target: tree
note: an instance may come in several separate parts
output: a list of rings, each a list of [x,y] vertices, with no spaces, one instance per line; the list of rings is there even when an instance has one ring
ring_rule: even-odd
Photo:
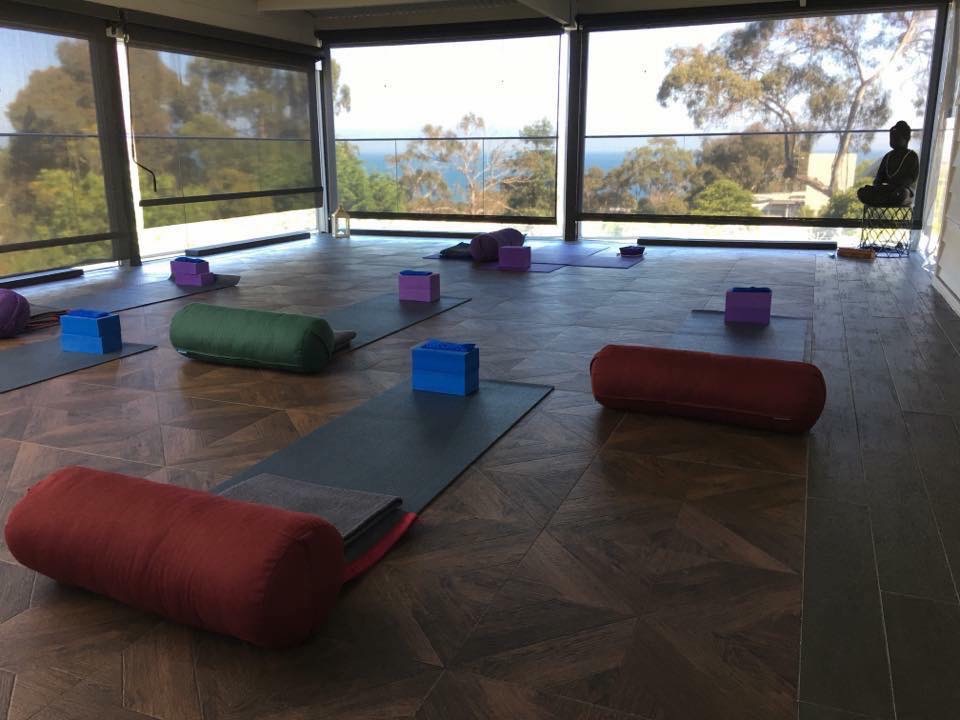
[[[878,15],[860,14],[755,21],[723,35],[713,47],[677,47],[670,51],[671,68],[659,87],[658,100],[664,107],[675,101],[683,103],[697,127],[708,127],[738,116],[787,133],[817,132],[823,129],[839,129],[839,140],[828,183],[801,173],[796,135],[782,135],[784,177],[794,178],[830,197],[837,190],[840,165],[854,146],[869,144],[871,137],[855,138],[854,129],[870,128],[887,121],[890,113],[889,94],[880,81],[891,68],[926,53],[932,34],[928,13],[902,11]],[[915,74],[916,97],[922,97],[924,72]]]
[[[796,188],[796,181],[784,177],[784,158],[782,137],[766,134],[748,134],[763,132],[762,124],[755,123],[746,128],[745,134],[706,139],[702,146],[698,159],[704,187],[717,179],[728,178],[753,193],[786,191]]]
[[[551,136],[556,136],[553,124],[547,117],[538,121],[522,128],[519,135],[526,139],[505,159],[505,173],[501,181],[501,188],[503,195],[503,207],[497,214],[513,214],[533,216],[549,216],[556,212],[556,181],[557,165],[556,142]]]
[[[484,214],[487,201],[492,207],[498,203],[498,186],[508,171],[506,147],[495,142],[486,143],[482,137],[485,131],[485,123],[482,117],[469,113],[462,117],[454,129],[445,129],[441,126],[427,125],[422,128],[422,138],[409,141],[405,150],[397,155],[396,160],[403,197],[411,210],[463,214]],[[458,181],[452,188],[448,181],[449,177]]]
[[[753,206],[753,194],[732,180],[724,178],[714,181],[693,197],[691,205],[691,215],[734,216],[756,217],[761,215],[760,211]]]
[[[585,207],[614,212],[656,214],[684,214],[688,209],[686,198],[691,189],[692,180],[696,167],[694,153],[680,147],[674,138],[653,138],[646,144],[629,151],[620,165],[604,174],[595,167],[587,171],[584,183]]]

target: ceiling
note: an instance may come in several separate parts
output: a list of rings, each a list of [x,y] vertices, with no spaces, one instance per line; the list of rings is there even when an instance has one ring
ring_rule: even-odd
[[[504,20],[547,17],[561,25],[569,25],[577,13],[598,13],[714,6],[719,5],[748,4],[762,0],[636,0],[416,0],[412,2],[400,2],[396,0],[256,0],[258,12],[270,15],[299,14],[306,12],[313,16],[317,30],[384,27]]]

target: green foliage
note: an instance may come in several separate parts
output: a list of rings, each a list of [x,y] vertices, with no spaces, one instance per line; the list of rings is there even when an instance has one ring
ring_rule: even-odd
[[[713,182],[693,197],[690,212],[694,215],[706,215],[755,217],[761,214],[753,205],[753,194],[731,179],[720,179]]]
[[[337,142],[336,150],[338,191],[341,205],[349,210],[377,212],[397,212],[401,210],[400,189],[392,177],[384,173],[368,173],[358,156],[356,146],[346,142]]]
[[[888,120],[891,100],[881,80],[891,67],[907,58],[926,55],[931,37],[930,15],[918,12],[884,12],[880,23],[870,13],[755,21],[724,34],[713,47],[677,47],[670,51],[670,68],[658,91],[658,101],[665,106],[679,101],[698,127],[726,126],[733,117],[756,121],[769,128],[786,132],[839,128],[841,132],[830,180],[826,183],[798,172],[800,151],[796,135],[783,136],[782,166],[799,180],[829,196],[838,190],[838,167],[840,159],[870,139],[854,135],[853,129],[873,127]],[[920,98],[926,90],[924,72],[918,72],[914,88],[902,88]]]
[[[826,218],[838,218],[861,219],[863,206],[857,196],[857,188],[849,188],[849,189],[835,193],[829,200],[826,206],[822,208],[820,216]]]
[[[597,212],[607,211],[629,213],[668,214],[685,214],[688,210],[687,196],[692,188],[697,168],[694,153],[680,147],[674,138],[653,138],[645,145],[635,148],[628,152],[621,165],[605,174],[597,168],[592,168],[587,171],[585,179],[585,210]]]

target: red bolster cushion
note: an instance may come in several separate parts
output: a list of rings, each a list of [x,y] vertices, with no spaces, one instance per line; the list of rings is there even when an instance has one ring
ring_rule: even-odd
[[[610,408],[680,416],[781,432],[796,433],[807,431],[816,423],[825,405],[826,387],[822,374],[816,366],[807,363],[640,346],[608,345],[597,353],[591,363],[591,378],[593,393],[598,402]]]
[[[81,467],[63,468],[35,485],[11,511],[5,530],[6,544],[21,564],[63,583],[81,587],[178,622],[240,638],[262,647],[283,647],[302,642],[323,622],[335,603],[344,573],[343,544],[337,529],[317,516],[232,500],[217,495]]]

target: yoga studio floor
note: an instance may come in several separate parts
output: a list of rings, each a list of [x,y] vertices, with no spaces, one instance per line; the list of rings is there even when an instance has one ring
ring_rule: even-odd
[[[0,396],[0,520],[36,480],[66,464],[81,464],[206,489],[408,377],[410,345],[430,337],[479,343],[482,377],[552,384],[557,389],[436,500],[388,558],[344,592],[333,617],[310,644],[287,652],[263,652],[236,641],[173,625],[93,595],[56,585],[19,566],[0,544],[0,717],[183,720],[351,718],[626,720],[826,720],[949,719],[960,715],[960,608],[952,569],[960,566],[960,322],[936,295],[918,260],[837,261],[826,252],[648,248],[648,257],[633,269],[564,268],[549,274],[480,273],[465,263],[421,260],[446,244],[441,240],[352,238],[314,240],[213,257],[214,270],[243,276],[238,287],[122,313],[126,340],[158,344],[155,350]],[[809,437],[781,436],[704,423],[603,411],[589,394],[589,358],[607,342],[667,345],[693,309],[720,309],[728,286],[771,285],[776,314],[812,319],[808,352],[828,377],[828,410]],[[439,269],[444,293],[472,301],[339,359],[312,378],[185,361],[169,347],[166,327],[175,310],[192,301],[315,314],[394,290],[396,272],[406,267]],[[81,282],[29,289],[30,299],[47,306],[66,290],[165,277],[160,262],[136,273],[94,272]]]

